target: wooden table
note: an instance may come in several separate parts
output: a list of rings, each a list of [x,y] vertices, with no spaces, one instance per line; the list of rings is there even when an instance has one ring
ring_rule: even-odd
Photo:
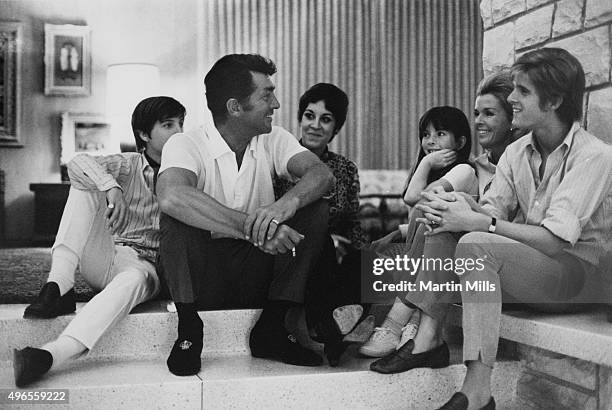
[[[30,189],[35,195],[35,216],[34,233],[31,241],[39,243],[46,243],[50,244],[54,242],[64,208],[67,200],[70,187],[70,182],[63,182],[59,183],[34,183],[30,184]]]

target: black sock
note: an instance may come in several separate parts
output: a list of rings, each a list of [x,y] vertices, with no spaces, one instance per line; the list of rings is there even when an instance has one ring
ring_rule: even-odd
[[[179,338],[188,338],[194,336],[200,336],[202,333],[202,328],[203,324],[197,312],[196,303],[175,303],[179,320],[178,329]]]
[[[269,324],[274,324],[276,325],[280,324],[284,329],[285,318],[287,311],[292,307],[297,306],[298,303],[286,301],[276,300],[274,301],[268,301],[265,306],[263,310],[259,320],[264,323]]]

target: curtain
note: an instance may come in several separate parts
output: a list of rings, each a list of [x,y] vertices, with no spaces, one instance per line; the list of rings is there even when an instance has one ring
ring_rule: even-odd
[[[433,105],[453,105],[463,110],[471,118],[476,86],[481,77],[482,26],[479,13],[479,0],[208,0],[200,10],[202,26],[198,43],[203,75],[219,57],[229,53],[258,53],[273,59],[279,71],[273,78],[281,108],[276,111],[274,123],[284,127],[299,137],[297,110],[299,97],[309,87],[318,82],[332,82],[349,95],[349,110],[345,125],[331,145],[331,149],[354,160],[361,169],[407,169],[415,158],[418,150],[417,126],[420,115]]]

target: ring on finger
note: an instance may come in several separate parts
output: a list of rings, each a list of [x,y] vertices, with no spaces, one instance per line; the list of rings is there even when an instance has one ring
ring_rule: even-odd
[[[274,218],[270,221],[270,223],[274,223],[274,224],[278,225],[280,224],[278,220]]]

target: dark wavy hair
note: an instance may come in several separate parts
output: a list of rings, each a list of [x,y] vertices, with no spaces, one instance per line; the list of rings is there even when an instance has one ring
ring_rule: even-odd
[[[271,76],[276,72],[276,65],[269,59],[257,54],[230,54],[223,57],[216,62],[205,77],[205,83],[207,102],[208,107],[216,123],[224,123],[227,117],[227,113],[226,104],[229,99],[234,98],[238,100],[242,105],[255,90],[255,85],[253,84],[251,72],[256,72]]]
[[[181,103],[172,97],[164,96],[156,96],[147,98],[139,102],[132,113],[131,123],[136,145],[139,152],[146,147],[146,142],[140,138],[139,131],[149,135],[154,126],[157,121],[161,122],[167,119],[177,117],[185,118],[186,113],[186,109]]]
[[[310,103],[316,103],[320,101],[324,101],[325,108],[331,112],[336,122],[336,125],[334,131],[334,135],[340,130],[345,122],[347,114],[349,101],[345,92],[333,84],[327,83],[318,83],[311,87],[300,97],[298,111],[298,121],[301,121],[305,110]]]
[[[439,179],[457,164],[466,163],[471,165],[469,158],[471,150],[471,127],[464,113],[457,108],[449,106],[434,107],[425,112],[419,121],[418,132],[419,141],[421,142],[427,127],[431,124],[437,130],[444,130],[452,132],[457,143],[459,137],[464,136],[465,140],[464,146],[457,150],[457,162],[439,170],[432,170],[429,174],[427,181],[428,184]],[[420,145],[418,158],[413,171],[414,172],[425,155],[422,144],[418,144]]]

